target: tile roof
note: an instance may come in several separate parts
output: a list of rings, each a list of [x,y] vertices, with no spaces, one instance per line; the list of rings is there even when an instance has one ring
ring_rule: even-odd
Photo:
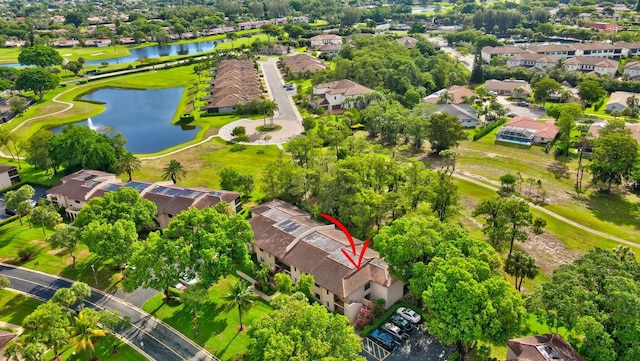
[[[512,56],[508,61],[533,61],[538,62],[557,63],[559,58],[552,55],[541,54],[535,53],[523,53]]]
[[[347,79],[337,81],[315,85],[314,88],[319,89],[326,88],[330,88],[325,94],[341,94],[344,96],[350,96],[373,92],[373,90],[369,88],[359,84]]]
[[[231,59],[222,61],[217,67],[215,80],[210,81],[213,87],[207,88],[210,94],[207,98],[207,104],[202,108],[207,109],[233,107],[240,103],[245,103],[260,98],[263,93],[259,76],[252,60],[245,60]]]
[[[519,128],[521,128],[533,131],[536,137],[550,138],[552,139],[556,137],[559,131],[557,126],[550,122],[539,122],[534,120],[534,119],[522,116],[516,116],[509,121],[505,126],[509,126]]]
[[[609,59],[585,56],[578,56],[576,57],[570,58],[565,61],[565,65],[591,65],[600,67],[617,68],[619,63],[617,61]]]
[[[438,107],[438,112],[446,112],[460,119],[464,117],[477,120],[479,119],[477,114],[475,110],[471,105],[467,104],[443,104]]]
[[[458,104],[464,102],[464,97],[470,97],[475,95],[474,91],[466,87],[458,85],[453,85],[447,88],[442,89],[431,94],[424,98],[423,97],[423,102],[435,104],[437,103],[438,99],[442,93],[447,92],[453,94],[454,98],[454,103]]]
[[[288,67],[291,72],[295,74],[300,73],[310,72],[314,72],[319,70],[323,70],[327,67],[324,62],[314,57],[307,54],[294,54],[292,55],[284,56],[282,59],[282,64],[286,67]]]
[[[7,344],[10,341],[18,335],[15,333],[3,330],[0,330],[0,348],[1,348]]]
[[[4,173],[17,168],[17,167],[4,164],[0,164],[0,173]]]
[[[418,41],[418,40],[412,37],[405,36],[397,39],[395,40],[397,41],[404,46],[408,48],[411,48],[417,45]]]
[[[546,334],[508,340],[508,357],[507,361],[549,361],[553,360],[572,361],[584,361],[582,357],[572,348],[570,344],[557,334]]]
[[[634,62],[629,62],[625,64],[624,68],[625,70],[629,69],[634,70],[640,70],[640,61],[632,61]]]
[[[311,41],[324,40],[338,40],[342,41],[342,37],[338,35],[332,34],[320,34],[322,35],[317,35],[310,38]]]
[[[342,249],[351,252],[351,247],[344,234],[332,225],[324,225],[310,219],[310,215],[290,204],[279,200],[275,200],[252,209],[252,216],[249,221],[255,234],[254,245],[272,254],[291,266],[295,266],[305,273],[313,275],[317,284],[327,289],[340,297],[346,297],[368,282],[373,281],[387,287],[397,281],[394,277],[389,274],[387,264],[379,258],[378,253],[369,248],[365,253],[362,266],[358,271],[342,254]],[[353,239],[359,254],[363,244],[359,239]]]
[[[517,88],[521,88],[530,94],[532,90],[530,85],[528,82],[521,80],[502,80],[490,79],[485,82],[485,88],[489,91],[493,90],[496,91],[512,91]]]
[[[482,48],[482,52],[490,54],[510,54],[525,53],[528,51],[525,49],[520,47],[514,46],[500,46],[498,47],[486,46]]]
[[[584,43],[579,43],[573,44],[573,47],[577,49],[584,50],[613,50],[622,49],[622,46],[616,45],[610,43],[598,42],[588,42]]]
[[[528,46],[528,50],[536,53],[553,52],[562,52],[567,51],[565,52],[575,51],[576,49],[570,46],[561,44],[546,44],[544,45],[532,45]]]

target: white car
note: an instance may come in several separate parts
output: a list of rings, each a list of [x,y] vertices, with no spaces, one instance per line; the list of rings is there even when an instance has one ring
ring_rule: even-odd
[[[419,323],[421,319],[421,316],[416,312],[414,310],[403,307],[401,307],[397,309],[396,313],[405,319],[415,324]]]

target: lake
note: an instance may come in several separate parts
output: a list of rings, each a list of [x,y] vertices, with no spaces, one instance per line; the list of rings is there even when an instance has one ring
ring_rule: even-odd
[[[84,65],[101,65],[104,61],[112,64],[129,63],[141,58],[157,58],[163,56],[196,54],[208,52],[212,50],[219,44],[228,39],[217,40],[201,41],[184,44],[170,44],[162,46],[157,45],[134,49],[129,49],[130,55],[97,60],[87,60]],[[4,64],[0,64],[0,66],[13,67],[23,67],[18,63],[8,63]],[[95,48],[94,54],[100,54],[102,48]],[[61,54],[65,54],[65,49],[60,49]],[[124,46],[118,45],[121,49],[125,50]],[[70,60],[77,60],[75,59],[67,58]]]
[[[94,117],[74,124],[88,126],[97,131],[103,130],[105,126],[110,126],[115,130],[122,133],[128,141],[125,147],[130,151],[136,154],[154,153],[189,141],[195,138],[199,128],[195,127],[185,130],[179,125],[175,125],[171,123],[183,93],[184,87],[177,87],[173,88],[136,90],[117,88],[102,88],[86,95],[82,99],[104,102],[107,110]],[[60,133],[65,125],[49,129],[55,133]]]

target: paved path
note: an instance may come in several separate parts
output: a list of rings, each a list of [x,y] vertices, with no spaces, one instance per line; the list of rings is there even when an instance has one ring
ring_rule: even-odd
[[[94,308],[119,311],[122,317],[130,317],[133,326],[125,329],[120,329],[116,331],[122,337],[133,347],[151,360],[164,361],[219,361],[217,358],[171,327],[138,308],[118,298],[93,288],[91,296],[85,300],[85,306]],[[44,300],[50,299],[57,289],[70,287],[73,281],[40,272],[6,264],[0,264],[0,275],[8,277],[11,283],[11,288],[27,294],[32,297]],[[140,349],[140,342],[144,342],[144,348]]]
[[[269,57],[266,62],[260,63],[269,95],[278,106],[278,110],[273,118],[273,123],[282,126],[281,130],[270,132],[261,132],[256,129],[259,126],[264,124],[264,121],[256,120],[242,119],[228,124],[224,126],[219,130],[218,135],[223,139],[229,141],[233,139],[231,133],[234,128],[238,126],[244,126],[251,141],[241,143],[251,145],[274,144],[286,143],[289,138],[301,134],[304,129],[301,124],[302,119],[292,98],[296,90],[286,90],[283,86],[284,82],[277,67],[277,63],[278,59],[274,57]],[[268,118],[265,122],[271,122]]]
[[[560,221],[582,230],[596,235],[616,242],[635,247],[640,247],[640,244],[617,237],[594,229],[588,227],[573,221],[562,216],[545,208],[528,201],[519,197],[516,197],[528,203],[530,207],[540,211]],[[455,177],[469,182],[474,184],[497,192],[501,189],[495,187],[478,180],[477,177],[473,177],[473,175],[467,175],[468,173],[461,171],[457,171],[452,175]]]

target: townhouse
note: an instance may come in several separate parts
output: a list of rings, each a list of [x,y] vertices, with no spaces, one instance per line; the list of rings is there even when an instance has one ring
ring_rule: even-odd
[[[507,67],[511,68],[519,66],[534,68],[542,71],[547,72],[553,68],[557,63],[559,59],[558,57],[551,55],[532,53],[522,53],[507,59]]]
[[[491,59],[502,56],[509,57],[528,52],[526,49],[520,47],[514,46],[502,46],[498,47],[486,46],[481,49],[481,56],[484,62],[490,63]]]
[[[566,60],[565,65],[568,71],[577,71],[591,73],[595,75],[602,75],[607,74],[612,77],[614,77],[617,71],[619,63],[615,60],[584,56],[576,56],[576,57]]]

